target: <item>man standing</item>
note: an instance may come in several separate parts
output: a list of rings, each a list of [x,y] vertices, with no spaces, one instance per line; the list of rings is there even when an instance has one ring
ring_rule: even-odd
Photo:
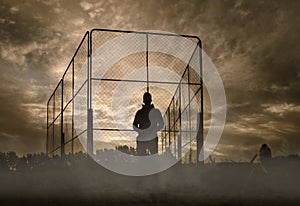
[[[152,97],[150,93],[146,92],[143,96],[143,104],[141,109],[137,111],[133,124],[133,129],[138,132],[137,141],[137,153],[139,156],[143,156],[147,154],[147,149],[152,154],[158,153],[158,142],[157,131],[161,130],[164,126],[164,122],[161,113],[158,109],[154,108],[154,104],[151,104],[152,101]]]
[[[269,148],[267,144],[262,144],[262,145],[259,151],[260,160],[262,163],[268,161],[266,160],[270,160],[272,157],[271,149]]]

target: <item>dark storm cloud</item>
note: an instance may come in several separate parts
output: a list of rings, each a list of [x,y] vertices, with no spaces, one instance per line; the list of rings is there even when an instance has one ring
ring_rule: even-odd
[[[297,1],[230,1],[186,1],[160,0],[138,1],[131,0],[119,1],[108,0],[104,1],[40,1],[36,1],[1,1],[0,8],[0,35],[1,57],[0,65],[1,77],[1,122],[3,138],[0,143],[6,146],[1,148],[5,151],[9,147],[22,153],[30,151],[43,150],[45,138],[45,106],[47,99],[58,81],[61,77],[85,31],[94,28],[104,28],[134,30],[158,30],[196,35],[202,39],[204,51],[210,56],[217,67],[224,82],[228,104],[227,124],[220,144],[216,153],[229,159],[240,151],[246,160],[263,141],[267,141],[275,148],[279,150],[283,143],[289,152],[298,152],[300,147],[300,139],[294,137],[300,132],[297,124],[299,113],[297,107],[300,103],[299,43],[297,41],[300,32],[298,13],[300,5]],[[18,128],[14,127],[13,121],[18,123]],[[32,139],[32,143],[26,143],[28,139]],[[235,149],[229,145],[238,145]],[[284,128],[279,127],[284,124]]]
[[[21,154],[33,152],[39,152],[44,150],[45,126],[45,120],[44,116],[45,108],[45,102],[48,95],[47,91],[52,84],[58,80],[52,80],[49,70],[53,66],[57,65],[60,60],[55,51],[59,51],[59,45],[57,40],[61,36],[53,29],[49,29],[50,23],[47,18],[40,18],[41,12],[45,12],[48,10],[40,5],[31,6],[26,2],[16,2],[8,1],[1,3],[0,10],[1,27],[0,34],[1,56],[0,64],[1,78],[0,91],[1,107],[1,115],[0,119],[1,125],[0,138],[1,150],[4,151],[14,150]]]
[[[0,136],[0,151],[16,151],[20,153],[27,153],[40,151],[43,146],[41,139],[41,135],[44,135],[44,131],[42,130],[41,126],[31,120],[36,116],[21,106],[25,100],[24,96],[28,93],[28,85],[23,84],[18,78],[8,77],[10,78],[1,78],[4,76],[1,76],[0,91],[0,100],[1,104],[0,111],[0,123],[1,127]],[[2,63],[1,66],[10,66]]]
[[[21,12],[20,11],[21,7],[23,10],[23,5],[19,5],[18,7],[14,7],[12,3],[8,4],[9,3],[2,2],[0,7],[1,17],[1,42],[3,43],[12,42],[15,44],[24,44],[25,42],[34,41],[37,37],[41,37],[40,36],[39,34],[41,29],[42,24],[41,24],[37,21],[33,21],[33,17],[29,14],[25,15]]]
[[[292,104],[299,105],[299,50],[297,39],[300,33],[298,13],[299,9],[299,3],[295,2],[288,4],[284,2],[270,1],[259,2],[249,1],[212,1],[199,3],[203,9],[202,18],[209,23],[205,28],[207,33],[201,36],[204,43],[204,50],[210,55],[220,72],[224,82],[228,104],[227,124],[222,138],[228,140],[223,142],[231,142],[237,146],[241,144],[241,149],[248,145],[249,151],[251,151],[251,145],[257,145],[266,142],[278,151],[283,143],[288,150],[295,153],[299,152],[300,142],[298,137],[299,129],[297,122],[300,110],[286,111],[282,116],[267,109],[271,107],[275,108],[285,104]],[[231,152],[224,148],[223,154]]]

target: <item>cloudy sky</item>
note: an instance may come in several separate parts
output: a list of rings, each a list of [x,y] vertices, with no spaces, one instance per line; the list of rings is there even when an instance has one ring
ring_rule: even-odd
[[[149,0],[145,1],[129,0],[78,1],[68,0],[29,0],[25,1],[13,0],[0,0],[0,105],[0,151],[15,151],[19,154],[45,151],[46,121],[46,102],[67,66],[85,31],[95,28],[134,30],[158,30],[182,34],[196,35],[201,38],[205,52],[209,55],[218,69],[224,83],[228,106],[227,122],[220,142],[213,156],[217,159],[243,161],[251,159],[263,142],[269,144],[275,155],[300,154],[299,120],[300,108],[300,49],[299,36],[300,32],[299,1],[199,1]]]

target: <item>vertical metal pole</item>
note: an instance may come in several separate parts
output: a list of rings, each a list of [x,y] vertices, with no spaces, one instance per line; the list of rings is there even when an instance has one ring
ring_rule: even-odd
[[[190,92],[190,73],[189,69],[190,67],[189,64],[187,69],[188,77],[188,113],[189,127],[188,131],[190,139],[189,145],[190,147],[189,161],[191,164],[192,156],[192,144],[191,129],[191,113],[190,106],[191,102],[189,101],[191,101]]]
[[[168,140],[169,148],[170,148],[171,141],[170,136],[171,131],[170,128],[170,106],[168,109],[168,125],[169,129],[168,127],[168,132],[169,136],[168,134],[169,142]]]
[[[55,94],[54,92],[53,99],[54,97],[53,102],[53,112],[52,127],[52,152],[51,150],[52,154],[52,158],[54,155],[54,150],[55,144],[54,146],[55,142],[54,140],[55,138],[55,125],[54,121],[55,117]]]
[[[196,164],[199,165],[203,164],[204,163],[203,156],[202,154],[200,157],[200,152],[203,146],[203,116],[202,112],[199,112],[197,115],[197,127],[198,125],[197,135],[196,140],[197,138],[197,159]]]
[[[91,59],[90,48],[92,40],[90,37],[89,33],[87,34],[88,42],[88,47],[87,58],[88,62],[87,69],[88,87],[87,92],[87,130],[87,150],[88,154],[93,155],[93,117],[92,100],[91,95],[92,97],[91,89],[92,91],[91,77]]]
[[[93,155],[93,127],[92,129],[93,125],[93,111],[92,109],[88,109],[87,122],[88,120],[87,136],[87,150],[88,154]]]
[[[149,92],[149,70],[148,66],[149,62],[148,55],[148,32],[146,35],[146,63],[147,77],[147,92]]]
[[[178,152],[178,158],[181,162],[182,154],[182,148],[181,129],[182,131],[181,124],[181,82],[180,80],[179,91],[179,112],[178,110],[179,116],[179,134],[177,140],[178,144],[177,142]]]
[[[91,49],[92,41],[92,36],[89,32],[88,35],[88,57],[87,55],[88,61],[88,80],[89,86],[88,84],[89,89],[88,90],[89,104],[88,108],[92,108],[92,58],[91,53],[92,47]]]
[[[197,162],[201,164],[199,165],[203,165],[204,163],[204,155],[203,153],[200,157],[200,152],[203,147],[204,134],[203,127],[203,112],[204,114],[203,107],[203,80],[202,55],[202,50],[201,41],[198,42],[199,55],[199,59],[200,75],[200,90],[201,88],[200,95],[200,99],[201,97],[200,104],[200,112],[198,115],[199,122],[198,126],[197,139]]]
[[[47,103],[47,117],[46,115],[47,121],[47,125],[46,129],[47,127],[46,136],[46,157],[48,154],[48,145],[49,137],[48,132],[49,134],[48,130],[49,132],[49,126],[48,128],[49,124],[48,117],[49,107],[48,109],[49,105],[49,100]]]
[[[63,99],[64,87],[64,81],[65,80],[61,79],[61,157],[65,155],[65,143],[64,133],[63,129],[64,131],[63,123],[64,125],[63,116],[64,116],[63,113],[63,106],[64,106],[63,102],[64,98]]]
[[[174,148],[174,155],[176,159],[176,128],[177,130],[176,125],[176,109],[175,100],[176,102],[175,98],[175,94],[173,97],[173,122],[174,120],[173,128],[174,126],[173,136],[174,140],[173,138]]]
[[[71,100],[72,104],[72,131],[71,146],[71,154],[74,154],[74,111],[75,107],[74,102],[74,59],[72,59],[72,102]]]

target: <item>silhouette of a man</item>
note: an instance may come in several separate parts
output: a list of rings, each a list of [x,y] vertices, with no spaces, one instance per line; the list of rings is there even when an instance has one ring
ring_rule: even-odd
[[[152,96],[149,92],[145,92],[143,96],[143,104],[141,109],[137,111],[133,124],[133,129],[138,132],[137,141],[137,154],[141,156],[147,155],[146,154],[148,149],[151,154],[159,153],[158,152],[158,142],[157,131],[161,130],[164,126],[164,122],[161,113],[158,109],[154,108],[154,104],[151,104],[152,100]]]
[[[266,162],[264,161],[268,160],[272,158],[271,150],[268,146],[267,144],[262,144],[262,145],[259,151],[260,158],[261,162]]]

